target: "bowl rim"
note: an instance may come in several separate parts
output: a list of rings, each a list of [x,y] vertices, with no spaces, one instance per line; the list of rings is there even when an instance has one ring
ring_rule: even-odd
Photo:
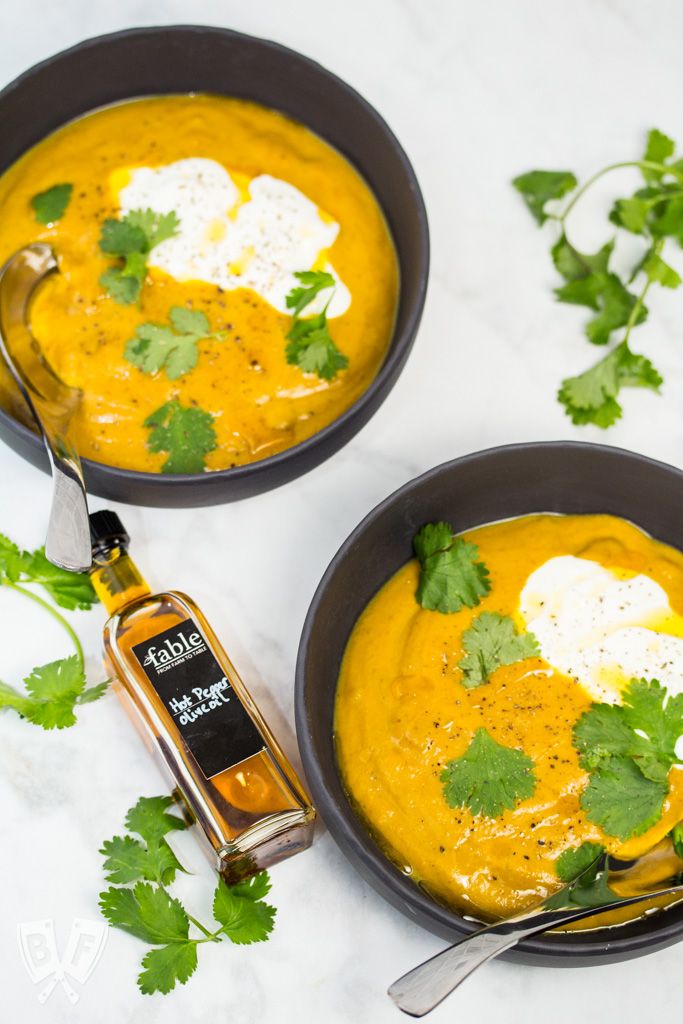
[[[404,148],[387,122],[372,104],[351,85],[317,61],[277,41],[219,26],[188,23],[134,27],[90,37],[45,58],[23,71],[0,90],[0,106],[20,87],[42,69],[60,60],[107,43],[133,37],[140,37],[179,32],[216,35],[258,44],[266,51],[302,62],[313,72],[324,77],[364,110],[378,132],[384,136],[400,163],[413,199],[419,240],[410,258],[422,264],[415,300],[407,312],[406,321],[398,335],[394,326],[384,358],[377,373],[363,393],[338,417],[308,438],[271,456],[235,467],[192,474],[167,474],[127,469],[85,458],[80,459],[87,476],[89,470],[106,475],[113,480],[140,485],[150,484],[163,490],[182,485],[208,486],[208,481],[242,481],[275,471],[289,460],[304,456],[312,449],[341,433],[375,398],[386,387],[391,390],[394,367],[400,367],[412,348],[425,305],[430,267],[430,238],[426,205],[416,174]],[[0,407],[0,423],[40,454],[44,447],[40,436],[5,410]],[[399,278],[398,302],[400,303],[402,285]],[[378,204],[384,215],[382,203],[376,198]],[[354,167],[353,161],[341,154]],[[57,131],[69,121],[52,130]]]
[[[369,511],[341,544],[328,565],[313,595],[303,627],[296,660],[294,705],[297,738],[304,771],[315,803],[330,834],[349,860],[386,900],[388,892],[399,895],[406,912],[425,929],[419,917],[431,917],[437,933],[444,935],[459,931],[463,938],[481,925],[458,914],[428,895],[406,876],[402,875],[380,847],[348,801],[343,807],[328,790],[324,772],[318,761],[309,725],[306,664],[309,647],[324,594],[337,569],[368,527],[386,511],[433,478],[455,467],[509,452],[570,450],[596,452],[599,457],[626,458],[636,466],[648,466],[676,476],[683,486],[683,470],[668,463],[619,447],[598,443],[570,440],[515,443],[493,446],[443,462],[407,481]],[[587,965],[629,958],[649,949],[660,947],[683,937],[683,919],[676,921],[662,916],[651,918],[660,925],[643,934],[619,937],[617,928],[595,929],[573,945],[551,933],[522,940],[508,956],[539,965],[560,966],[563,959]]]

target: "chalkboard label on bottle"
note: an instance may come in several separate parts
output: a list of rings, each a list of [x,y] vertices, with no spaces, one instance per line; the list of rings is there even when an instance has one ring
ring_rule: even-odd
[[[264,749],[264,741],[231,685],[194,620],[188,619],[132,647],[133,652],[207,779],[213,777]]]

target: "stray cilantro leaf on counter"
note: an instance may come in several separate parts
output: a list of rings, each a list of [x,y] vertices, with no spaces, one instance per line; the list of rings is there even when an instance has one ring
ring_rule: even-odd
[[[413,546],[421,567],[420,578],[416,595],[419,604],[425,609],[438,611],[444,614],[458,612],[464,605],[471,608],[479,604],[481,600],[490,590],[489,572],[484,564],[478,560],[478,548],[461,537],[456,537],[448,523],[441,522],[423,526],[413,539]]]
[[[487,682],[491,675],[497,668],[515,663],[539,655],[539,647],[535,637],[531,634],[519,634],[512,619],[496,612],[482,612],[473,620],[472,624],[463,634],[462,642],[466,653],[457,666],[463,671],[462,684],[467,688],[475,688]]]
[[[43,225],[50,226],[64,216],[72,195],[73,185],[66,183],[55,185],[31,198],[31,206],[34,212],[36,221]]]
[[[620,418],[622,410],[617,398],[623,387],[643,387],[658,392],[663,380],[649,360],[632,352],[629,346],[632,330],[647,319],[646,295],[653,284],[670,289],[678,288],[682,282],[681,276],[661,255],[667,239],[674,239],[683,247],[683,160],[675,158],[675,142],[654,128],[648,136],[645,152],[641,159],[612,164],[592,176],[580,188],[571,172],[532,171],[513,180],[535,218],[540,224],[549,219],[556,221],[561,232],[551,251],[552,261],[565,283],[554,290],[558,301],[587,307],[595,313],[584,328],[590,342],[600,345],[610,344],[615,331],[623,329],[622,339],[603,360],[585,372],[565,379],[557,396],[574,424],[593,424],[606,429]],[[616,199],[608,218],[616,228],[641,237],[645,246],[630,272],[620,273],[609,265],[616,244],[613,236],[594,254],[582,253],[572,245],[566,232],[569,214],[593,182],[612,170],[629,166],[639,170],[646,183],[629,197]],[[571,193],[561,213],[545,210],[547,201],[560,199]],[[631,291],[630,286],[638,279],[640,290]]]
[[[293,274],[301,283],[301,287],[293,288],[286,297],[286,306],[292,309],[294,318],[287,336],[286,359],[289,364],[299,366],[303,372],[314,373],[324,380],[332,380],[338,372],[348,367],[348,359],[337,347],[330,334],[327,318],[327,310],[331,297],[321,312],[305,319],[300,319],[300,315],[322,290],[335,286],[335,279],[331,274],[321,271],[303,271]]]
[[[107,681],[86,689],[86,681],[82,666],[76,654],[35,668],[24,680],[27,694],[23,694],[7,684],[0,682],[0,708],[5,707],[11,708],[24,718],[47,729],[70,727],[76,723],[74,709],[76,705],[92,702],[102,696],[108,686]]]
[[[581,805],[590,820],[601,827],[606,833],[625,841],[644,832],[658,821],[669,789],[668,778],[672,765],[681,763],[675,753],[676,743],[683,733],[683,693],[671,698],[657,680],[633,679],[623,694],[623,705],[595,704],[579,718],[574,728],[574,745],[579,753],[581,766],[590,773],[590,779],[581,797]]]
[[[499,817],[505,809],[513,809],[519,801],[532,797],[536,784],[533,761],[521,750],[500,745],[485,728],[479,728],[466,752],[460,757],[449,761],[441,774],[445,800],[450,807],[467,807],[474,816],[480,814],[493,818]]]
[[[167,377],[171,380],[177,379],[194,368],[198,359],[198,341],[205,339],[223,340],[224,334],[212,331],[205,313],[174,305],[169,311],[170,326],[151,322],[142,323],[137,327],[134,338],[126,345],[125,358],[144,372],[150,375],[165,367]]]
[[[166,452],[169,456],[162,466],[162,473],[200,473],[205,467],[205,456],[217,447],[216,435],[211,414],[195,406],[183,407],[178,400],[170,400],[145,419],[144,426],[149,429],[148,447],[153,453]]]
[[[42,547],[30,552],[22,550],[4,535],[0,534],[0,584],[11,585],[16,589],[16,585],[28,583],[40,585],[58,605],[69,610],[79,609],[86,610],[92,607],[98,600],[87,573],[75,573],[59,568],[48,561]]]
[[[632,353],[626,342],[622,342],[594,366],[580,375],[565,379],[558,393],[558,399],[574,423],[580,425],[591,423],[604,428],[610,426],[622,416],[622,408],[617,399],[622,387],[646,387],[658,393],[663,379],[650,361],[643,356]]]
[[[100,852],[104,855],[107,881],[116,884],[100,894],[100,908],[108,923],[142,940],[152,947],[143,957],[137,982],[142,994],[169,993],[177,983],[184,984],[195,971],[198,961],[198,946],[206,942],[221,942],[225,937],[237,945],[265,941],[273,929],[275,909],[262,901],[271,887],[265,871],[232,886],[219,879],[214,895],[213,908],[216,927],[211,931],[188,913],[179,900],[168,892],[167,887],[183,869],[165,838],[169,832],[186,829],[186,822],[168,811],[174,806],[170,797],[140,798],[126,816],[126,828],[137,835],[116,836],[104,843]],[[192,926],[199,934],[195,937],[189,933]]]
[[[549,216],[545,211],[545,203],[551,200],[558,200],[576,187],[578,181],[571,171],[549,171],[535,170],[516,177],[511,184],[519,191],[531,213],[541,226]]]
[[[87,689],[82,646],[72,626],[54,606],[26,586],[31,583],[40,586],[57,605],[70,610],[90,608],[97,600],[88,575],[68,572],[53,565],[47,559],[41,547],[32,552],[22,550],[6,536],[0,534],[0,584],[32,601],[54,618],[68,635],[76,651],[74,655],[33,668],[24,681],[25,693],[4,682],[0,682],[0,708],[10,708],[27,720],[46,729],[70,727],[76,722],[74,711],[76,706],[95,701],[106,691],[108,680]]]
[[[139,298],[146,274],[148,257],[154,247],[178,233],[179,221],[175,212],[160,214],[150,209],[131,211],[121,219],[106,218],[102,226],[99,247],[103,254],[123,260],[123,264],[110,267],[100,276],[100,282],[115,301],[120,304],[131,304]]]

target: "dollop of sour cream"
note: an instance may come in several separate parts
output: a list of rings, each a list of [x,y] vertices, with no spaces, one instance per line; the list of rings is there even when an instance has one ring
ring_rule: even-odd
[[[634,676],[658,680],[673,694],[683,692],[683,617],[674,612],[664,589],[650,577],[606,568],[591,560],[569,556],[559,556],[549,560],[529,575],[521,592],[519,610],[527,630],[536,636],[544,659],[562,673],[575,678],[597,702],[619,703],[623,689]]]
[[[351,294],[325,255],[339,234],[340,226],[292,184],[264,173],[242,183],[243,175],[233,175],[217,161],[203,158],[186,158],[164,166],[127,168],[115,172],[111,183],[123,216],[135,209],[151,209],[159,213],[175,212],[180,222],[178,234],[152,249],[148,262],[179,281],[202,280],[229,290],[248,287],[281,313],[291,313],[286,304],[286,295],[300,284],[293,272],[315,269],[327,271],[335,278],[336,287],[322,290],[301,315],[308,317],[327,309],[328,318],[341,316],[350,307]]]

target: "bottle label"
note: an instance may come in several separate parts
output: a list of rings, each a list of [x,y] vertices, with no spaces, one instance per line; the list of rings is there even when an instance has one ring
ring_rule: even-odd
[[[143,642],[133,646],[132,650],[150,682],[161,699],[206,778],[210,778],[235,765],[264,749],[264,740],[235,692],[197,625],[192,619],[188,619]]]

